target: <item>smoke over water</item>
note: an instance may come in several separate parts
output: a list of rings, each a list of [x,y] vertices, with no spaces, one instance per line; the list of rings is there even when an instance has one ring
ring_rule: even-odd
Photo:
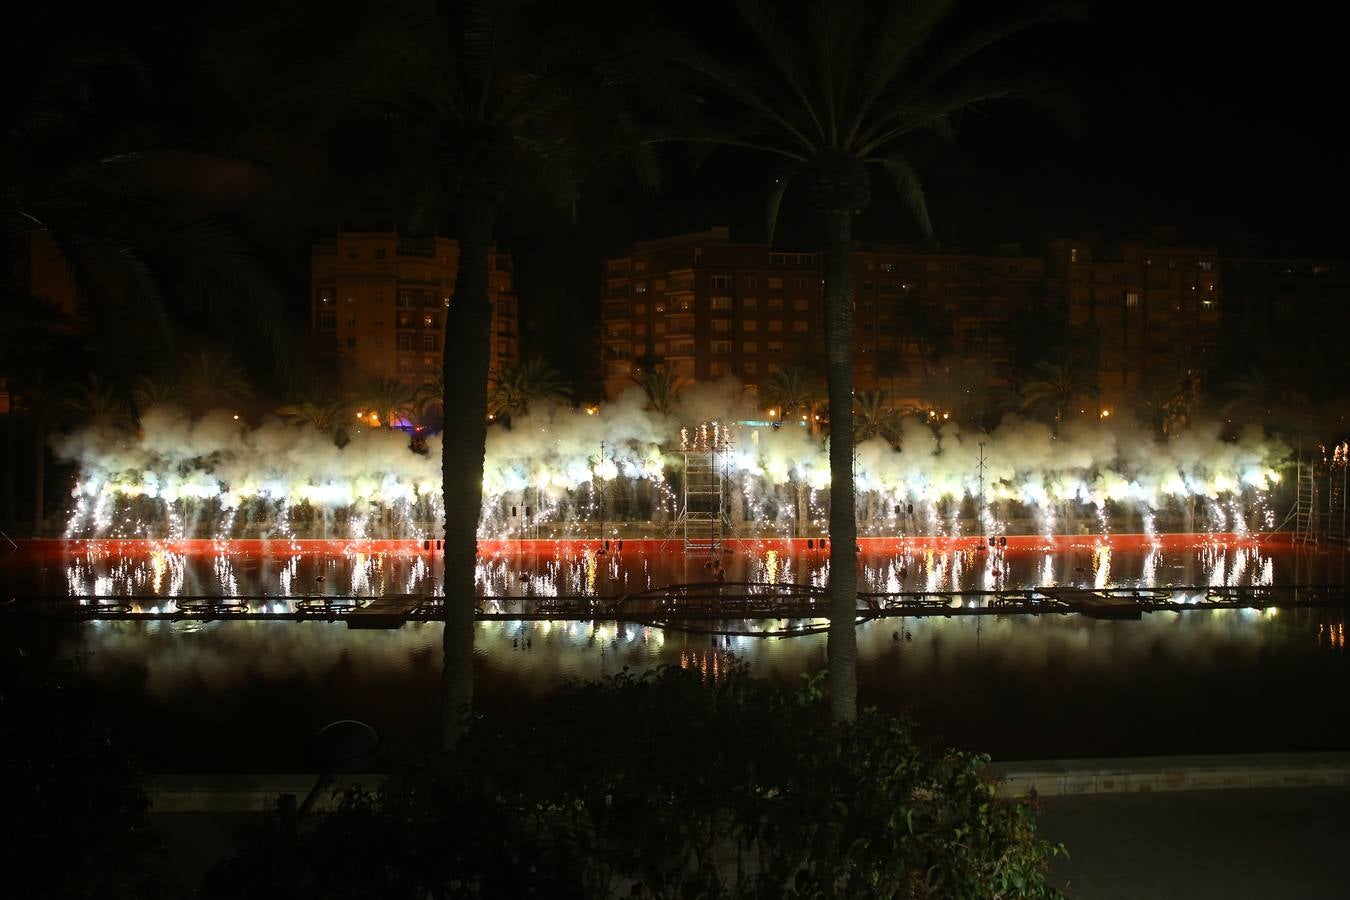
[[[861,534],[958,534],[983,530],[988,534],[1179,530],[1245,531],[1275,524],[1266,497],[1289,450],[1255,428],[1225,441],[1218,423],[1203,423],[1159,441],[1145,428],[1126,423],[1068,422],[1056,438],[1044,423],[1010,417],[989,433],[910,419],[900,425],[899,450],[877,437],[858,444],[855,464]],[[67,534],[71,537],[384,537],[431,538],[440,530],[440,441],[456,439],[453,425],[418,454],[401,431],[362,430],[340,449],[329,434],[272,420],[248,429],[223,410],[193,420],[172,407],[147,410],[139,434],[94,427],[55,439],[56,453],[79,467]],[[738,405],[739,386],[729,381],[686,389],[669,417],[644,409],[645,397],[635,389],[595,411],[543,408],[489,432],[484,477],[483,537],[552,537],[670,533],[682,509],[684,449],[726,442],[716,461],[725,489],[724,513],[731,525],[746,535],[815,535],[823,532],[828,512],[829,469],[825,442],[794,422],[768,427],[761,412]]]

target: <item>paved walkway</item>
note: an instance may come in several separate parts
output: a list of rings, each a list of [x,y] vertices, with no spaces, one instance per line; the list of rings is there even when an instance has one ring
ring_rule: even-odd
[[[1048,797],[1041,800],[1040,831],[1046,838],[1065,843],[1071,858],[1055,862],[1054,881],[1069,897],[1078,900],[1135,900],[1139,898],[1204,898],[1281,900],[1350,896],[1350,878],[1344,863],[1350,842],[1350,788],[1296,788],[1106,794]]]

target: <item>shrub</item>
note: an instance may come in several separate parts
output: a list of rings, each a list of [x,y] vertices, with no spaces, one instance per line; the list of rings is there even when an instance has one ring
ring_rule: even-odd
[[[114,743],[90,701],[76,685],[73,663],[37,664],[18,654],[0,661],[0,782],[5,787],[0,809],[0,871],[4,871],[6,895],[12,898],[145,898],[168,894],[161,846],[148,821],[149,801],[135,769]]]
[[[670,668],[569,687],[527,720],[508,716],[478,718],[453,754],[439,755],[391,775],[378,794],[346,793],[335,810],[294,828],[274,818],[253,825],[237,857],[216,871],[208,886],[216,898],[277,894],[403,897],[1054,897],[1044,878],[1048,856],[1059,850],[1036,837],[1032,811],[1023,803],[997,799],[983,771],[987,758],[952,752],[931,756],[917,747],[905,722],[870,712],[840,731],[824,720],[815,683],[794,694],[775,690],[750,678],[742,667],[710,686],[694,672]]]

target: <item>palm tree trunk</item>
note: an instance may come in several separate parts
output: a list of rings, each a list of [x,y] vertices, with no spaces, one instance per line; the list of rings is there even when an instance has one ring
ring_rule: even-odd
[[[853,721],[857,712],[857,542],[853,469],[853,375],[854,321],[851,278],[851,212],[826,211],[825,290],[825,327],[827,366],[827,386],[830,411],[829,430],[829,455],[831,476],[830,531],[830,622],[827,645],[832,718],[837,722]]]
[[[6,446],[5,451],[6,468],[5,473],[5,523],[10,529],[14,529],[18,522],[15,488],[15,471],[17,467],[16,448],[14,437],[15,430],[13,407],[5,417],[4,425]]]
[[[46,433],[40,422],[35,419],[33,423],[33,466],[34,516],[33,520],[32,537],[42,537],[45,518],[45,471],[46,449]]]
[[[462,412],[455,428],[443,431],[442,471],[445,518],[444,566],[445,620],[443,637],[442,710],[442,744],[447,750],[455,745],[465,728],[473,699],[473,661],[477,531],[481,513],[486,434],[491,311],[488,283],[489,256],[496,211],[495,205],[482,203],[466,212],[459,237],[459,261],[454,295],[448,310],[443,353],[443,406],[448,421],[452,408]]]

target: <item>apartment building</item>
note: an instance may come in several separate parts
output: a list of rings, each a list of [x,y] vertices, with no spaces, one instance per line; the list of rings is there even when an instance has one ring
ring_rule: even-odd
[[[1225,298],[1221,345],[1229,371],[1256,369],[1273,379],[1294,368],[1320,379],[1341,379],[1346,337],[1350,330],[1350,266],[1327,259],[1223,258]]]
[[[444,347],[446,311],[452,301],[460,251],[456,241],[438,237],[413,239],[390,232],[340,232],[334,239],[319,242],[312,249],[311,285],[312,327],[315,336],[333,341],[344,364],[343,380],[353,384],[373,378],[395,378],[415,387],[431,380],[440,370]],[[493,251],[490,260],[489,287],[493,306],[490,363],[493,370],[519,358],[518,304],[513,291],[510,255]]]
[[[602,292],[602,349],[606,395],[613,397],[631,385],[631,376],[642,367],[663,363],[681,375],[700,381],[733,374],[752,392],[778,369],[799,364],[823,372],[825,354],[821,258],[818,253],[773,251],[766,244],[734,243],[724,226],[706,231],[640,243],[626,256],[607,261]],[[1015,248],[996,255],[943,254],[901,245],[862,245],[853,255],[855,298],[855,383],[858,390],[885,389],[896,405],[918,407],[920,388],[936,365],[977,354],[996,366],[1006,363],[1007,351],[1002,324],[1009,314],[1044,288],[1044,260],[1020,255]]]
[[[706,231],[636,244],[629,255],[607,261],[602,292],[601,344],[605,393],[612,398],[632,384],[630,376],[661,361],[682,376],[707,381],[730,373],[754,392],[762,379],[782,367],[823,360],[823,324],[820,261],[816,253],[771,251],[767,245],[731,242],[729,228],[715,227]]]
[[[1044,291],[1045,264],[1042,258],[1025,256],[1016,244],[1000,248],[994,254],[941,253],[921,248],[885,244],[861,246],[853,255],[855,303],[855,385],[858,391],[885,389],[893,404],[907,409],[929,406],[932,398],[924,396],[934,380],[949,377],[953,370],[982,371],[985,378],[1000,382],[1010,360],[1006,325],[1010,315],[1040,299]]]
[[[1050,292],[1062,299],[1069,324],[1096,335],[1101,408],[1110,410],[1138,395],[1151,378],[1169,378],[1182,369],[1200,370],[1216,348],[1224,302],[1222,272],[1216,247],[1178,244],[1173,229],[1159,228],[1146,238],[1107,242],[1098,233],[1051,241],[1047,255],[1047,282]]]

